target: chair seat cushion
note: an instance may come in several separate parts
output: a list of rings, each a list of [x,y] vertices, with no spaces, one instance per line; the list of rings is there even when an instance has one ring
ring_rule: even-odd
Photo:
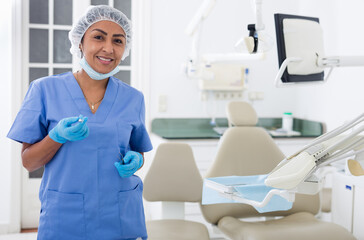
[[[317,220],[311,213],[303,212],[299,212],[279,219],[257,222],[245,222],[233,217],[223,217],[218,223],[218,228],[224,233],[232,239],[237,240],[249,239],[250,240],[272,240],[276,239],[283,240],[291,240],[293,239],[298,240],[317,239],[338,240],[355,239],[353,235],[344,228],[336,224]]]
[[[209,240],[209,234],[206,226],[201,223],[191,221],[183,220],[178,220],[167,219],[163,220],[157,220],[147,221],[146,225],[148,234],[148,240],[198,240],[196,239],[203,240]]]

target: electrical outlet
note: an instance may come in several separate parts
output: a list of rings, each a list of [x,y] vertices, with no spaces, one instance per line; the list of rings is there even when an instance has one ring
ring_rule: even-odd
[[[251,101],[256,100],[257,96],[256,97],[256,92],[249,92],[248,96],[249,100],[253,100]]]
[[[201,101],[207,101],[208,99],[208,93],[206,92],[202,92],[201,91],[200,96]]]
[[[251,91],[253,92],[249,92],[248,96],[249,100],[253,101],[256,100],[263,100],[264,98],[264,92],[259,92]]]
[[[158,104],[158,111],[161,112],[166,112],[167,110],[167,96],[165,95],[159,95]]]
[[[257,92],[257,100],[263,100],[264,98],[264,92]]]

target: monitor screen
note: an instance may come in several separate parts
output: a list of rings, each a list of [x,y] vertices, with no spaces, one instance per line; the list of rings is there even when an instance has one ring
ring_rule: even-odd
[[[324,73],[323,68],[317,66],[317,57],[324,56],[323,45],[322,30],[320,26],[318,18],[283,14],[274,14],[275,22],[276,34],[279,68],[285,59],[291,57],[301,58],[301,61],[289,63],[281,79],[283,83],[296,82],[301,82],[324,81]]]

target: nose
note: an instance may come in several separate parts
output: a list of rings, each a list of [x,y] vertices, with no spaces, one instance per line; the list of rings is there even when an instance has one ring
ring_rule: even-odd
[[[103,47],[103,51],[108,54],[112,54],[114,50],[113,45],[111,40],[109,41],[108,39],[106,42],[105,40]]]

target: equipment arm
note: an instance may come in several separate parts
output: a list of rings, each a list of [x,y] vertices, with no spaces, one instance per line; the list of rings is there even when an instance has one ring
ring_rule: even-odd
[[[364,121],[364,114],[361,115],[349,122],[317,138],[313,142],[291,156],[285,159],[270,173],[265,181],[265,185],[273,187],[290,190],[296,188],[308,178],[320,167],[326,166],[331,163],[359,153],[364,152],[364,136],[359,134],[364,131],[364,125],[358,126],[360,124]],[[350,134],[346,132],[351,131]],[[358,127],[354,129],[357,125]]]

